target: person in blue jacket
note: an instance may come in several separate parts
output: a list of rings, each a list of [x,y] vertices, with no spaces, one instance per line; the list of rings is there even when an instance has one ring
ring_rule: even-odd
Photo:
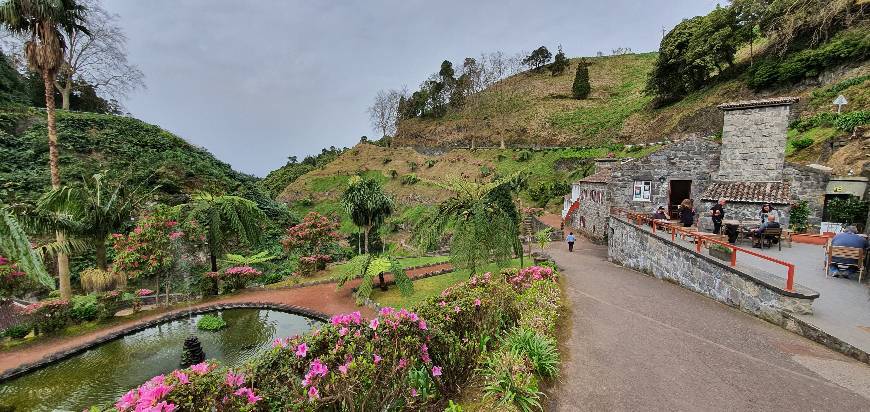
[[[569,232],[569,234],[566,238],[566,239],[568,246],[569,252],[573,252],[573,249],[575,241],[576,240],[574,235],[573,232]]]

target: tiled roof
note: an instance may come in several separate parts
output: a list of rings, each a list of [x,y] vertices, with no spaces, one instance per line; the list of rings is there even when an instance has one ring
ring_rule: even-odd
[[[733,102],[721,104],[717,107],[723,110],[732,110],[749,108],[770,106],[783,105],[788,105],[796,103],[799,99],[796,97],[777,97],[773,98]]]
[[[608,168],[604,170],[600,171],[577,181],[574,183],[609,183],[610,179],[611,172]]]
[[[702,196],[702,200],[716,200],[723,198],[729,201],[744,202],[763,203],[790,204],[790,190],[788,183],[778,182],[713,182],[706,190]]]

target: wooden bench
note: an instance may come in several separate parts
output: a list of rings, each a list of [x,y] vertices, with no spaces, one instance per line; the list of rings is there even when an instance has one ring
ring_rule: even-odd
[[[852,264],[836,263],[836,264],[856,267],[859,271],[859,283],[863,282],[862,281],[864,269],[864,249],[844,246],[831,246],[829,242],[827,249],[827,257],[825,267],[826,278],[829,274],[829,266],[835,263],[831,260],[836,257],[856,260],[856,263]]]
[[[779,249],[781,252],[782,243],[782,239],[783,228],[766,228],[763,233],[760,240],[762,249],[764,248],[766,243],[768,248],[772,247],[773,241],[775,239]]]

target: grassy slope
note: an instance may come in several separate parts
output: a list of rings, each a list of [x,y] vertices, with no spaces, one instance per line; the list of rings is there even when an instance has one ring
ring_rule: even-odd
[[[792,87],[756,93],[747,88],[741,79],[724,81],[689,96],[677,103],[658,109],[648,108],[650,97],[643,94],[646,77],[656,58],[656,53],[626,55],[591,58],[590,75],[593,91],[590,99],[580,102],[569,97],[576,59],[572,60],[572,67],[561,76],[553,77],[548,73],[522,73],[507,79],[470,98],[467,105],[450,113],[441,119],[412,119],[404,121],[400,128],[399,144],[430,146],[468,146],[473,138],[476,145],[497,145],[502,137],[510,145],[579,146],[598,146],[609,143],[633,143],[655,141],[695,134],[712,135],[721,130],[722,113],[715,107],[722,102],[788,95],[800,97],[802,102],[796,108],[802,117],[831,109],[829,97],[817,92],[831,84],[870,72],[870,64],[865,63],[846,70],[837,70],[824,76],[824,86],[806,82]],[[870,106],[870,98],[866,91],[855,93],[862,86],[842,91],[850,97],[849,110],[867,110]],[[740,52],[737,60],[748,58],[748,53]]]
[[[182,200],[184,193],[205,190],[221,193],[240,193],[251,196],[251,191],[256,189],[255,178],[235,171],[226,163],[218,160],[204,149],[193,146],[182,139],[160,128],[129,117],[58,111],[57,117],[62,181],[67,184],[81,182],[82,177],[109,170],[113,176],[127,176],[136,181],[148,178],[161,187],[158,193],[166,202]],[[47,135],[44,112],[33,109],[0,109],[0,170],[0,190],[6,190],[5,200],[9,202],[31,202],[49,186]]]

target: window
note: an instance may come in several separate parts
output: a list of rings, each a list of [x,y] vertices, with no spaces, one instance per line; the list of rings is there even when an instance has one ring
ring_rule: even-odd
[[[633,201],[644,201],[648,202],[651,201],[651,181],[635,181],[633,189]]]

